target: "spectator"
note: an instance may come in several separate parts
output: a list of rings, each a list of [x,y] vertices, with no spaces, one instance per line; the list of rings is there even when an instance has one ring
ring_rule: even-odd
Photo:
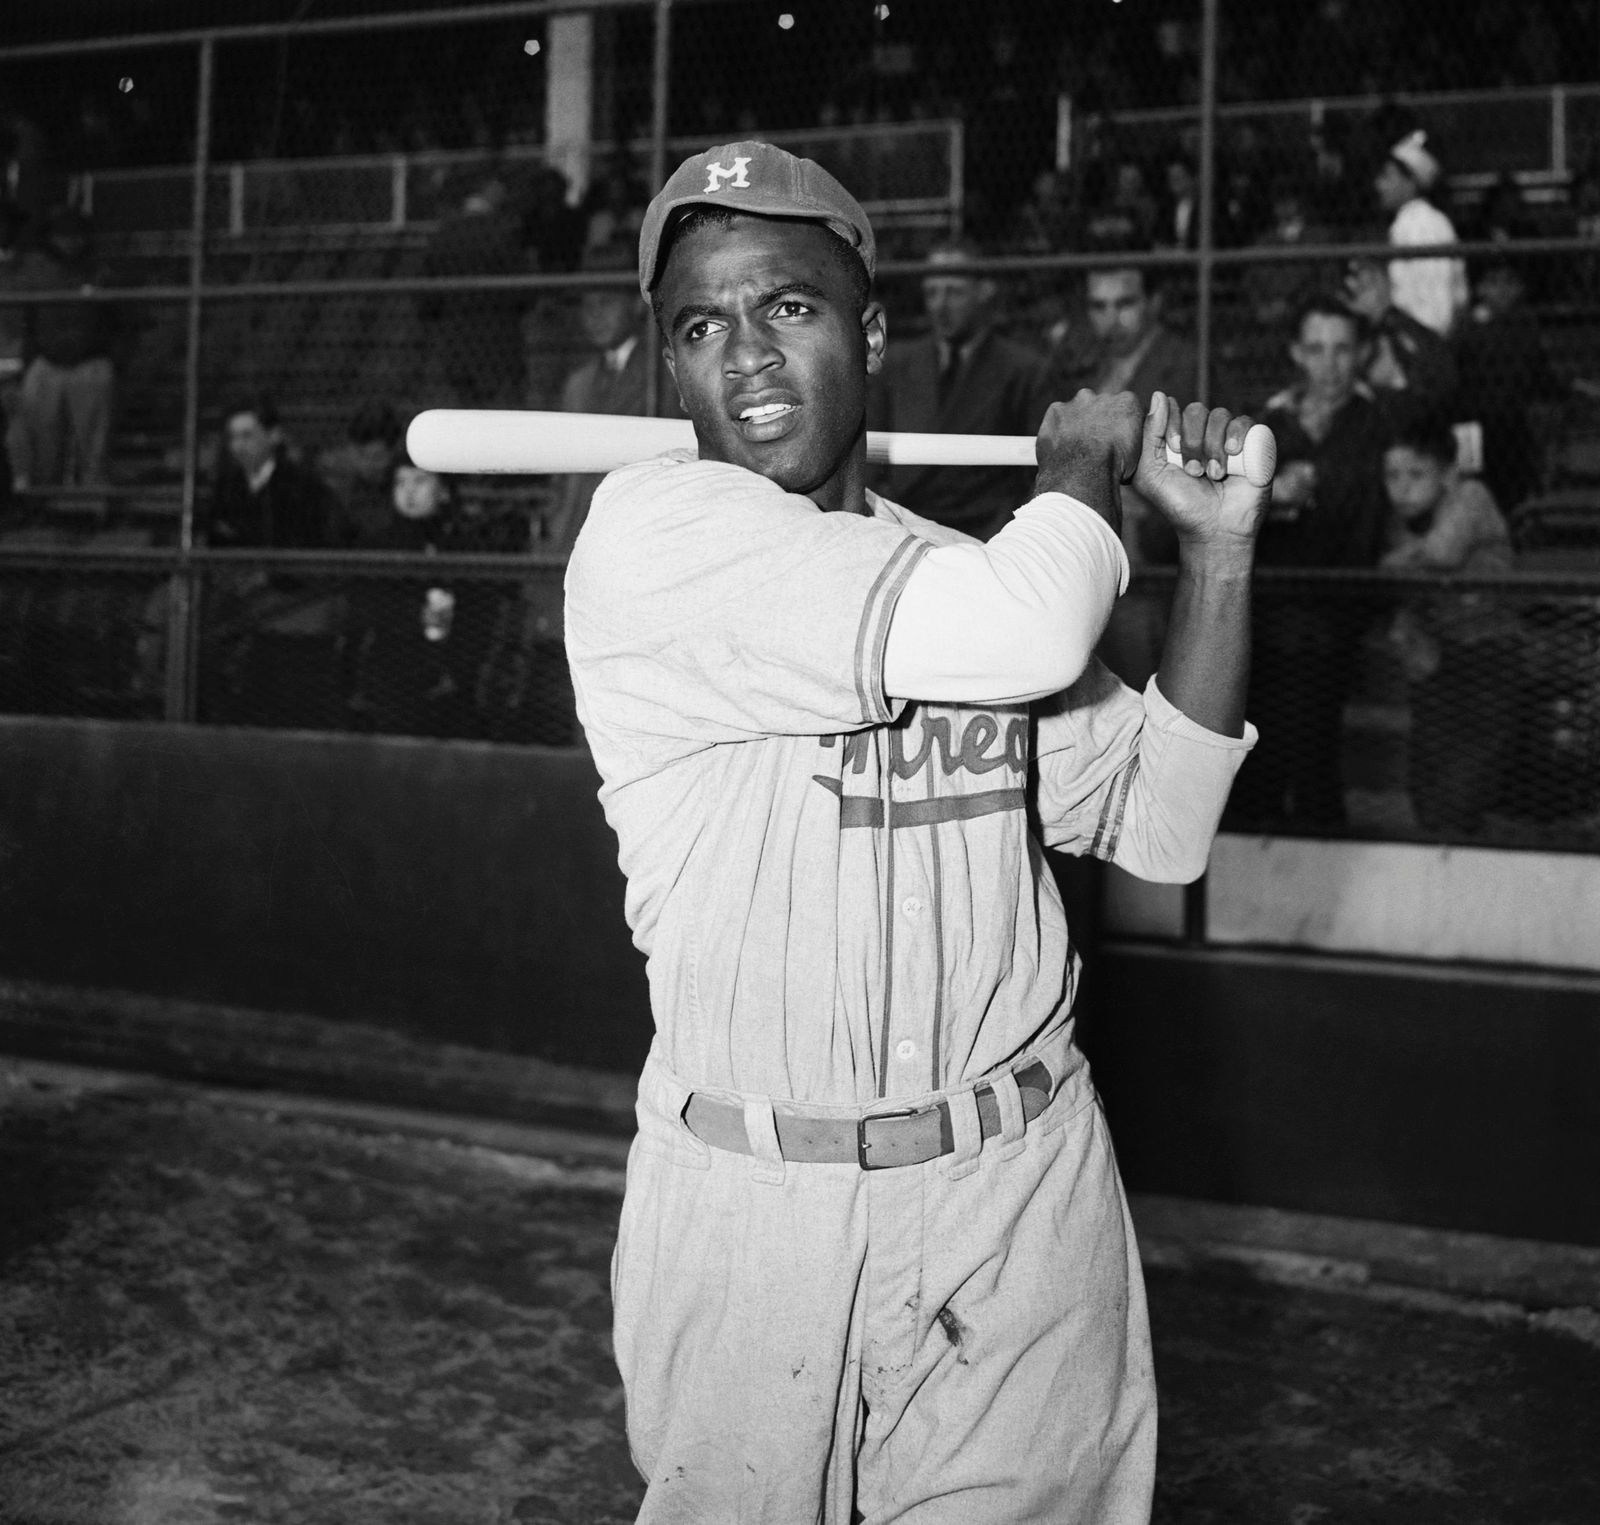
[[[26,309],[0,305],[0,413],[5,419],[0,445],[8,460],[7,479],[9,491],[10,473],[9,462],[21,460],[23,455],[21,401],[21,384],[24,370],[28,326]],[[27,220],[19,205],[0,194],[0,295],[20,288],[24,272],[22,237]]]
[[[318,458],[315,471],[340,503],[340,522],[329,538],[362,550],[381,544],[389,529],[392,515],[391,488],[395,466],[402,454],[402,427],[394,408],[380,400],[368,400],[350,418],[345,441],[324,451]]]
[[[1164,292],[1154,282],[1154,273],[1135,266],[1115,266],[1089,271],[1084,284],[1089,335],[1075,344],[1071,332],[1056,359],[1052,394],[1066,399],[1084,386],[1101,392],[1133,391],[1147,408],[1153,392],[1160,391],[1186,403],[1197,397],[1198,361],[1193,341],[1168,329],[1162,321]],[[1099,655],[1125,682],[1139,687],[1156,671],[1165,631],[1164,606],[1147,595],[1118,601],[1101,642]],[[1124,545],[1132,569],[1175,560],[1177,547],[1161,519],[1132,488],[1122,491]]]
[[[237,401],[222,415],[225,452],[207,521],[207,539],[212,546],[238,548],[323,548],[334,543],[338,507],[324,483],[287,453],[278,410],[272,398],[264,396]]]
[[[338,654],[344,613],[342,599],[323,582],[253,569],[216,574],[209,627],[215,649],[203,655],[203,707],[211,720],[320,729],[334,728],[341,719]],[[338,517],[338,504],[321,480],[287,454],[275,403],[263,397],[233,403],[224,414],[225,456],[205,526],[210,545],[229,548],[318,549],[332,544]]]
[[[1239,124],[1233,135],[1233,145],[1219,163],[1215,240],[1221,247],[1242,247],[1252,242],[1260,235],[1270,216],[1270,201],[1261,179],[1261,150],[1254,131],[1246,124]]]
[[[1157,219],[1157,206],[1147,187],[1143,170],[1135,159],[1123,159],[1114,164],[1108,196],[1103,200],[1094,197],[1089,208],[1084,242],[1089,246],[1098,248],[1147,249],[1152,247]]]
[[[492,739],[562,745],[571,742],[577,730],[565,652],[559,585],[536,573],[520,589],[508,584],[497,605],[477,698]],[[592,353],[565,376],[559,403],[563,411],[644,416],[647,412],[647,374],[654,349],[646,322],[648,311],[637,293],[637,254],[625,243],[587,249],[582,262],[585,273],[628,272],[627,286],[594,287],[584,291],[578,302],[578,325]],[[568,554],[603,474],[566,474],[553,479],[551,504],[531,527],[538,549]],[[658,363],[657,397],[659,413],[677,413],[675,388],[669,372]]]
[[[1110,265],[1089,271],[1085,279],[1085,305],[1089,334],[1069,335],[1067,345],[1056,357],[1055,396],[1069,396],[1083,385],[1098,391],[1132,390],[1146,406],[1153,391],[1160,390],[1185,401],[1192,400],[1197,390],[1197,353],[1192,340],[1167,328],[1163,322],[1163,293],[1154,272],[1132,265]]]
[[[1482,476],[1497,502],[1511,512],[1541,486],[1540,452],[1532,414],[1536,407],[1558,401],[1565,393],[1551,366],[1537,316],[1528,302],[1522,269],[1510,258],[1497,257],[1486,263],[1477,279],[1476,299],[1459,336],[1457,348],[1460,377],[1459,415],[1480,425],[1482,436]]]
[[[453,400],[464,406],[510,406],[516,399],[523,369],[521,318],[524,299],[520,292],[490,289],[426,295],[419,301],[419,312],[427,326],[428,340]],[[522,243],[520,221],[509,206],[505,185],[498,176],[490,176],[465,197],[458,212],[441,222],[425,255],[424,274],[435,277],[504,276],[524,273],[531,267]]]
[[[473,708],[478,672],[486,652],[487,625],[493,614],[484,589],[444,574],[420,580],[367,581],[354,593],[352,618],[356,682],[350,703],[363,725],[381,733],[467,738],[479,733]],[[416,466],[402,455],[396,462],[389,478],[390,518],[374,548],[428,554],[462,551],[454,489],[444,478]]]
[[[1273,334],[1287,330],[1291,318],[1309,296],[1334,284],[1334,271],[1323,262],[1289,261],[1264,262],[1245,266],[1244,291],[1257,325]],[[1272,226],[1254,243],[1264,250],[1291,249],[1331,242],[1331,229],[1311,217],[1307,194],[1297,181],[1285,177],[1275,181],[1271,190]]]
[[[94,256],[91,228],[86,218],[72,208],[59,207],[46,218],[38,248],[24,256],[17,286],[34,292],[83,292],[83,299],[32,307],[29,311],[29,357],[21,386],[21,460],[15,466],[20,486],[97,485],[106,481],[116,371],[113,356],[119,333],[118,317],[111,305],[90,299],[90,289],[105,283],[105,271]]]
[[[625,146],[618,144],[596,170],[577,208],[577,213],[583,224],[583,241],[586,248],[628,243],[636,238],[649,196]]]
[[[1508,242],[1532,236],[1537,230],[1520,185],[1510,172],[1502,171],[1488,188],[1469,236],[1483,241]]]
[[[995,332],[996,282],[969,269],[981,256],[976,244],[962,240],[943,244],[930,251],[921,290],[930,333],[903,345],[891,347],[868,396],[867,427],[878,430],[1016,435],[1036,433],[1051,399],[1045,363],[1039,357]],[[987,540],[1031,494],[1032,470],[1012,468],[877,468],[869,474],[869,485],[923,516]]]
[[[1199,242],[1199,183],[1193,160],[1180,150],[1174,150],[1164,160],[1165,198],[1155,231],[1154,241],[1157,247],[1180,249],[1196,249]]]
[[[1294,384],[1268,401],[1261,416],[1278,439],[1278,468],[1266,521],[1258,538],[1258,567],[1373,567],[1382,549],[1386,514],[1382,481],[1382,458],[1386,435],[1382,417],[1359,380],[1369,347],[1366,322],[1334,296],[1308,299],[1297,316],[1290,355],[1300,376]],[[1341,762],[1343,706],[1359,642],[1361,615],[1317,587],[1308,591],[1279,585],[1257,589],[1250,712],[1260,716],[1261,742],[1237,780],[1232,805],[1234,820],[1248,827],[1284,826],[1337,831],[1345,821]]]
[[[518,177],[512,201],[520,218],[522,243],[539,270],[546,272],[567,272],[576,268],[585,239],[585,220],[578,208],[568,205],[568,181],[560,171],[548,164],[534,162]]]
[[[1350,261],[1344,284],[1344,304],[1364,320],[1368,340],[1361,376],[1390,430],[1412,419],[1444,414],[1454,399],[1458,372],[1451,346],[1435,332],[1398,307],[1393,300],[1389,269],[1376,260],[1358,259]]]
[[[646,327],[648,309],[637,293],[637,252],[625,244],[594,247],[583,254],[583,270],[588,273],[628,272],[633,278],[625,285],[590,288],[582,293],[578,305],[579,327],[592,353],[571,371],[561,388],[561,411],[644,416],[647,412],[647,377],[653,349]],[[545,536],[549,548],[564,553],[571,548],[602,475],[569,474],[559,479],[555,505],[548,521]],[[658,366],[658,411],[677,413],[674,384],[664,366]]]
[[[585,240],[585,219],[579,208],[567,206],[568,185],[564,176],[552,167],[538,164],[524,176],[524,182],[515,199],[521,209],[520,230],[526,267],[546,273],[565,273],[577,268]],[[555,406],[572,345],[568,302],[564,293],[553,291],[532,292],[521,311],[521,365],[526,406],[543,410]]]
[[[1019,210],[1011,241],[1021,253],[1050,254],[1072,247],[1081,220],[1071,179],[1063,170],[1045,169],[1034,177],[1029,198]]]
[[[0,105],[0,195],[16,204],[27,218],[37,218],[57,197],[65,194],[65,178],[54,168],[47,136],[39,124],[12,105]]]
[[[1373,183],[1383,209],[1393,214],[1387,238],[1394,247],[1442,245],[1457,242],[1451,218],[1425,198],[1440,178],[1440,165],[1427,146],[1427,135],[1419,128],[1393,145]],[[1457,258],[1437,257],[1390,261],[1389,270],[1394,305],[1440,335],[1448,338],[1468,298],[1465,264]]]
[[[1486,812],[1498,801],[1514,734],[1514,716],[1519,679],[1520,631],[1514,615],[1490,591],[1476,590],[1426,596],[1400,609],[1388,632],[1410,686],[1412,721],[1409,761],[1410,792],[1419,823],[1428,831],[1467,834],[1481,830]],[[1384,485],[1392,514],[1383,568],[1486,574],[1509,571],[1513,561],[1507,526],[1487,486],[1457,471],[1455,435],[1443,421],[1414,421],[1394,438],[1384,456]]]

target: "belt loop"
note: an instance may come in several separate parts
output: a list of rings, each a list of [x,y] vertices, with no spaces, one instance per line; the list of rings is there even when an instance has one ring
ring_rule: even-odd
[[[785,1165],[778,1137],[772,1102],[768,1097],[748,1097],[743,1104],[745,1131],[754,1157],[750,1170],[751,1179],[764,1184],[781,1184],[785,1177]]]
[[[1001,1124],[997,1153],[1000,1159],[1011,1159],[1026,1149],[1026,1121],[1017,1081],[1012,1071],[1006,1071],[992,1079],[990,1083],[999,1108]]]
[[[978,1169],[983,1137],[974,1088],[969,1087],[947,1094],[952,1129],[953,1152],[945,1174],[948,1179],[960,1179]]]
[[[692,1151],[692,1163],[695,1168],[708,1169],[711,1161],[711,1147],[697,1136],[688,1125],[686,1112],[694,1093],[652,1055],[647,1060],[640,1079],[638,1110],[641,1128],[646,1126],[643,1113],[647,1111],[664,1119],[680,1137],[682,1144]]]

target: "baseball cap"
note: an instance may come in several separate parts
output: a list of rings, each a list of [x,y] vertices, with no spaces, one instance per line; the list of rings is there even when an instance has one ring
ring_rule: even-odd
[[[722,206],[736,213],[819,221],[857,250],[870,277],[875,273],[876,247],[871,225],[862,207],[829,172],[812,160],[799,158],[778,147],[756,140],[712,147],[683,161],[648,206],[641,228],[639,246],[639,284],[647,300],[656,282],[662,239],[675,212],[690,205]]]

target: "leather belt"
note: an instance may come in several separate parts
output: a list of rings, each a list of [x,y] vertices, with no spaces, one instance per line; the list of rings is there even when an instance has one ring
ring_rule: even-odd
[[[921,1107],[844,1118],[773,1109],[780,1150],[785,1161],[804,1163],[855,1163],[865,1171],[923,1163],[954,1151],[954,1139],[949,1103],[943,1099]],[[743,1154],[752,1154],[741,1105],[698,1092],[692,1094],[682,1116],[694,1136],[714,1147]],[[1035,1060],[1015,1072],[1025,1121],[1031,1122],[1049,1103],[1055,1084],[1044,1062]],[[982,1083],[974,1091],[982,1138],[999,1135],[1002,1125],[999,1102],[991,1085]]]

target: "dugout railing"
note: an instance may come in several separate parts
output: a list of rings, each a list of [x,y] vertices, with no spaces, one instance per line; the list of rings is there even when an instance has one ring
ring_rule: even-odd
[[[561,635],[562,556],[221,551],[199,548],[180,558],[173,551],[106,544],[68,548],[0,546],[0,711],[109,719],[157,720],[171,708],[171,632],[179,626],[185,644],[183,708],[196,723],[568,747],[581,744]],[[1594,852],[1600,849],[1600,572],[1534,570],[1476,577],[1262,567],[1254,580],[1258,682],[1251,705],[1266,739],[1243,773],[1227,818],[1231,830],[1282,836],[1433,842]],[[1139,686],[1156,670],[1173,576],[1170,568],[1140,571],[1113,617],[1100,653],[1126,680]]]

